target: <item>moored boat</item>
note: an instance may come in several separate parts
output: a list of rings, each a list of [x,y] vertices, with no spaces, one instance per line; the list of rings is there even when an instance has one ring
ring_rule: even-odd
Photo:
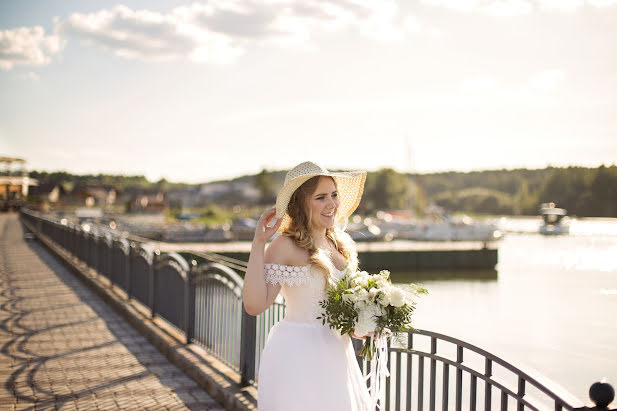
[[[570,219],[567,215],[567,211],[564,209],[555,207],[555,203],[543,203],[540,209],[540,216],[542,217],[543,221],[539,229],[540,234],[547,235],[553,235],[568,234],[570,230]]]

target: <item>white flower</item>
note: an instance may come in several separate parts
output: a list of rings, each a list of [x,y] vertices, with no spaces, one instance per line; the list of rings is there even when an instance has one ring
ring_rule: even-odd
[[[358,301],[368,301],[369,297],[369,294],[367,290],[365,289],[361,289],[356,293]]]
[[[390,294],[389,296],[390,304],[396,307],[400,307],[404,305],[406,302],[406,293],[401,289],[397,287],[391,287]]]
[[[364,301],[360,301],[356,299],[356,301],[354,304],[354,310],[358,313],[359,313],[366,310],[366,306],[368,305],[368,302]]]
[[[377,288],[373,287],[369,290],[368,294],[370,299],[373,300],[379,292],[379,290]]]
[[[357,272],[355,276],[351,279],[353,280],[353,284],[363,287],[367,287],[368,285],[368,281],[370,278],[370,274],[365,271],[360,271],[362,272]]]
[[[377,325],[374,314],[369,310],[366,310],[359,312],[358,317],[354,330],[354,334],[358,337],[364,337],[370,333],[376,330]]]
[[[391,304],[390,303],[389,293],[383,292],[383,289],[382,292],[378,297],[377,300],[379,303],[380,304],[385,307]]]

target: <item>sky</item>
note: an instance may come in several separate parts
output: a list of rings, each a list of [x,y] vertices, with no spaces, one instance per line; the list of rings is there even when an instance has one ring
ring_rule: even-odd
[[[281,170],[310,159],[332,169],[376,169],[387,167],[406,172],[462,171],[503,168],[615,164],[617,154],[617,0],[292,0],[136,1],[23,0],[0,2],[0,155],[24,157],[30,170],[65,170],[76,173],[142,174],[153,180],[203,182],[258,172],[263,168]]]

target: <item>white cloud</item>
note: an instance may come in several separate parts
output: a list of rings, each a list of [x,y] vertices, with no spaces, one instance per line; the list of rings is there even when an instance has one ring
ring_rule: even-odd
[[[529,0],[422,0],[426,4],[444,7],[459,12],[470,13],[475,12],[502,17],[506,17],[523,15],[532,12],[534,8],[533,3]]]
[[[548,70],[535,74],[537,75],[533,76],[530,82],[533,87],[539,89],[543,89],[547,90],[556,88],[565,78],[565,74],[559,70]]]
[[[327,0],[316,2],[281,0],[258,1],[254,0],[214,0],[204,4],[198,3],[178,7],[165,14],[144,10],[133,10],[123,5],[89,14],[75,13],[59,25],[60,31],[80,38],[89,43],[104,47],[123,57],[157,61],[184,58],[194,61],[207,62],[231,62],[253,45],[266,44],[283,46],[307,43],[314,31],[333,31],[353,28],[363,35],[374,38],[390,40],[400,38],[403,34],[394,23],[398,13],[396,2],[392,0]]]
[[[479,0],[423,0],[424,3],[435,6],[439,6],[461,12],[471,12],[477,9],[479,5]]]
[[[584,0],[539,0],[539,7],[544,10],[552,10],[569,12],[573,12],[580,8],[584,6]]]
[[[593,6],[598,7],[606,7],[610,6],[617,5],[617,0],[587,0],[587,3]]]
[[[421,31],[422,30],[422,26],[418,20],[415,16],[407,16],[403,22],[403,26],[405,30],[410,32],[414,32],[416,33]]]
[[[525,15],[533,12],[537,10],[575,12],[586,4],[584,3],[597,7],[605,7],[617,4],[617,0],[421,0],[425,4],[447,8],[456,11],[469,13],[476,12],[501,17],[509,17]]]
[[[477,76],[464,79],[461,84],[461,88],[465,90],[487,90],[493,88],[495,84],[495,80],[491,77],[486,75]]]
[[[59,52],[63,48],[63,43],[57,35],[52,35],[46,36],[43,28],[39,26],[33,27],[25,27],[9,30],[0,31],[0,68],[7,70],[12,69],[14,65],[20,64],[27,65],[45,65],[51,62],[51,55]]]
[[[481,11],[488,14],[500,17],[510,17],[519,16],[531,13],[533,10],[533,6],[528,0],[502,0],[498,1],[492,1],[482,7]]]
[[[437,38],[442,36],[443,34],[443,33],[440,29],[436,28],[432,28],[429,33],[431,37]]]
[[[31,80],[29,81],[37,82],[40,80],[40,76],[37,74],[33,72],[29,72],[24,74],[19,75],[19,78],[26,80]]]

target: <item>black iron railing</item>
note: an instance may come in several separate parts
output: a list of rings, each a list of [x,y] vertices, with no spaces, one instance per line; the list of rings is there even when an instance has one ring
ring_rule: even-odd
[[[189,259],[175,253],[161,253],[152,245],[129,236],[118,236],[109,230],[87,224],[75,224],[36,212],[21,209],[21,219],[34,234],[42,234],[125,292],[127,298],[135,300],[149,308],[151,315],[162,318],[185,335],[186,342],[198,343],[223,362],[241,374],[242,384],[257,384],[260,356],[271,328],[284,317],[285,305],[280,295],[270,308],[256,317],[248,315],[243,308],[241,294],[243,281],[238,272],[246,272],[246,262],[212,253],[193,253]],[[507,409],[526,410],[575,410],[570,403],[534,378],[500,358],[463,341],[433,332],[417,330],[408,333],[406,344],[392,344],[389,350],[390,375],[386,381],[386,390],[382,410],[446,410]],[[609,385],[601,385],[597,397],[607,404],[612,400]],[[368,365],[359,361],[364,371],[368,373]]]
[[[531,376],[495,355],[463,341],[444,335],[428,331],[416,330],[408,333],[406,347],[390,347],[389,351],[390,369],[391,375],[386,384],[385,409],[389,410],[414,409],[465,410],[490,409],[509,410],[572,410],[573,408],[568,402]]]

